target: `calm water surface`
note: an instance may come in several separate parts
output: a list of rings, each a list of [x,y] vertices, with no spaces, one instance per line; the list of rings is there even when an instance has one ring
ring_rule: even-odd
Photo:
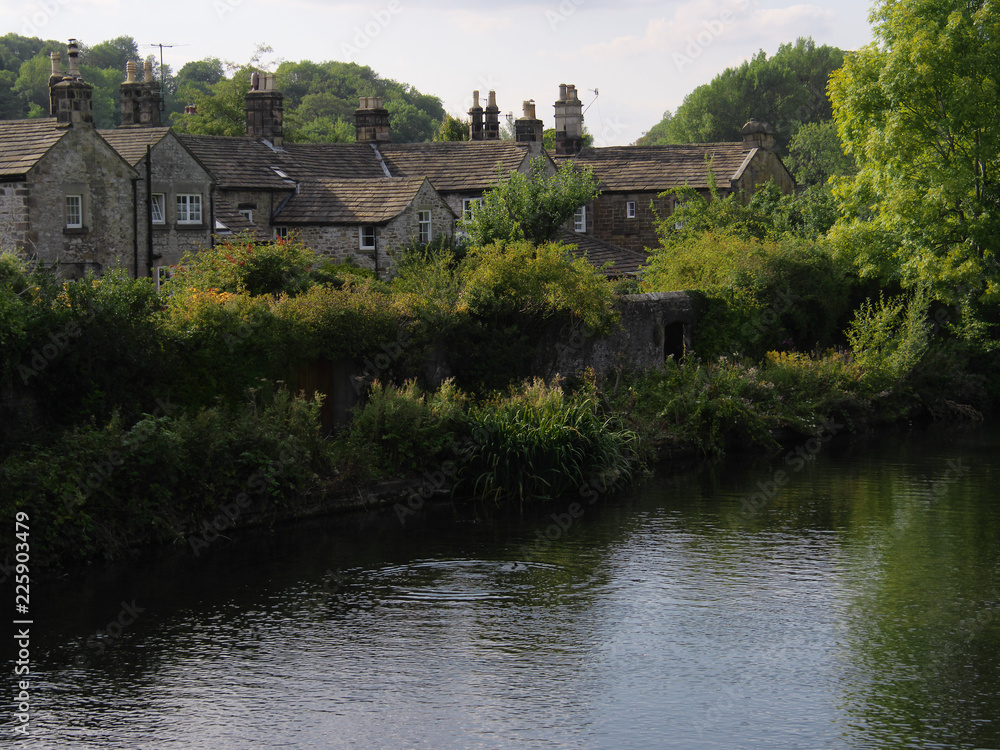
[[[793,454],[652,479],[628,495],[573,509],[568,501],[526,517],[480,520],[442,508],[399,519],[391,511],[351,519],[330,518],[214,542],[209,550],[33,589],[33,724],[26,747],[67,748],[693,748],[1000,748],[1000,430],[939,428],[929,432],[883,435],[868,441],[836,437],[806,461]]]

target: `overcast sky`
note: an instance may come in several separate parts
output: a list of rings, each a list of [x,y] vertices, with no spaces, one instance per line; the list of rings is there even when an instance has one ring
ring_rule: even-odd
[[[559,83],[575,84],[586,107],[585,122],[599,145],[629,144],[681,103],[688,92],[762,49],[772,56],[780,44],[808,35],[819,43],[853,50],[870,42],[869,0],[839,0],[835,3],[786,0],[575,0],[492,2],[477,0],[381,0],[371,3],[324,2],[317,0],[164,0],[154,3],[143,0],[0,0],[2,31],[65,41],[71,37],[91,45],[123,34],[134,37],[145,55],[154,43],[176,45],[163,50],[164,61],[176,71],[186,62],[212,56],[239,63],[248,61],[259,44],[267,44],[275,51],[264,60],[344,60],[370,66],[382,76],[410,84],[422,92],[440,97],[447,112],[464,116],[471,104],[471,91],[496,89],[500,111],[521,114],[522,100],[535,99],[538,116],[551,128]]]

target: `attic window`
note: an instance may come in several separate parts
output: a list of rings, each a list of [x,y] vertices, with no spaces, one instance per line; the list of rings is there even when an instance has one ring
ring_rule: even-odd
[[[418,212],[418,220],[419,242],[423,243],[427,243],[431,241],[431,210],[422,210]]]
[[[282,179],[292,181],[288,174],[282,170],[276,167],[271,167],[274,172]]]
[[[83,206],[82,195],[67,195],[65,200],[66,224],[66,229],[77,229],[83,227]]]

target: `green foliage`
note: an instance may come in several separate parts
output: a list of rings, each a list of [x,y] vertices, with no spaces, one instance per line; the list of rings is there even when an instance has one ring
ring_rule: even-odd
[[[827,121],[833,116],[826,96],[827,80],[831,72],[842,66],[844,52],[825,45],[817,47],[813,40],[800,38],[793,44],[783,44],[771,59],[762,51],[737,68],[728,68],[710,83],[696,88],[673,114],[667,113],[664,120],[637,141],[637,145],[652,145],[678,143],[698,143],[741,140],[740,129],[751,119],[770,123],[776,130],[777,149],[783,153],[801,124]]]
[[[36,446],[8,458],[0,468],[0,510],[9,515],[21,510],[30,513],[39,567],[125,558],[144,546],[169,543],[188,544],[187,535],[196,534],[202,524],[228,509],[261,509],[282,497],[287,505],[299,495],[319,489],[318,474],[334,475],[329,449],[320,438],[318,427],[319,404],[281,391],[267,403],[254,393],[248,402],[233,408],[217,407],[167,416],[146,414],[132,424],[116,415],[98,425],[89,424],[67,432],[50,446]]]
[[[526,240],[539,243],[554,239],[565,224],[579,207],[591,201],[599,195],[598,182],[590,168],[579,170],[569,162],[560,165],[554,174],[550,174],[549,161],[544,157],[538,157],[531,161],[528,174],[517,172],[505,174],[498,169],[498,184],[484,196],[483,204],[473,206],[471,216],[460,220],[460,229],[469,235],[470,245],[483,246],[496,242]]]
[[[832,120],[803,124],[791,139],[785,163],[793,174],[798,184],[811,186],[825,185],[830,177],[847,176],[855,174],[856,166],[853,158],[845,153],[837,131],[836,123]]]
[[[875,305],[869,299],[855,312],[855,317],[846,334],[856,361],[861,369],[861,383],[868,392],[876,393],[905,388],[927,352],[931,327],[928,317],[929,297],[922,291],[909,298],[902,296],[886,300],[881,296]]]
[[[418,474],[421,469],[454,459],[455,432],[462,429],[468,398],[448,380],[432,394],[425,393],[410,379],[400,387],[375,381],[368,392],[366,403],[357,410],[348,431],[338,439],[338,454],[343,462],[360,476],[367,479],[405,474]]]
[[[850,304],[850,288],[843,265],[832,256],[823,243],[788,238],[777,241],[761,241],[728,233],[710,231],[685,242],[654,250],[643,279],[643,291],[697,290],[702,293],[695,330],[695,351],[706,357],[737,353],[760,358],[767,350],[793,347],[807,350],[835,344],[841,324]]]
[[[446,113],[434,138],[435,141],[466,141],[470,139],[470,127],[467,121],[453,117]]]
[[[476,441],[467,448],[463,481],[470,487],[474,497],[500,504],[553,500],[568,493],[583,495],[594,487],[609,490],[631,482],[639,455],[638,439],[635,433],[620,426],[615,419],[600,414],[596,390],[590,385],[577,394],[567,394],[560,385],[534,380],[504,396],[497,396],[471,409],[470,418]]]
[[[293,238],[267,243],[257,242],[248,237],[237,237],[223,241],[211,248],[185,254],[174,271],[174,275],[168,283],[169,290],[174,296],[175,304],[182,304],[185,292],[212,291],[238,293],[245,292],[253,296],[264,294],[299,294],[310,285],[310,273],[316,257],[314,252]]]
[[[833,233],[841,252],[855,264],[861,274],[911,289],[927,287],[932,297],[946,304],[966,304],[969,314],[995,326],[1000,289],[997,254],[1000,249],[1000,214],[996,211],[1000,157],[998,104],[1000,37],[994,32],[1000,23],[1000,8],[994,3],[949,0],[882,1],[872,13],[876,42],[850,56],[831,81],[831,94],[840,136],[860,168],[855,178],[840,180],[836,189],[846,208]]]

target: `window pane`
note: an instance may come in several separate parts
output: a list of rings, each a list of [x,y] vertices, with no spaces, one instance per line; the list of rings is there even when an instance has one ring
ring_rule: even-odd
[[[152,223],[164,223],[164,214],[163,210],[164,206],[164,194],[153,194],[151,204]]]
[[[66,223],[67,227],[82,227],[82,196],[76,195],[71,195],[66,197]]]

